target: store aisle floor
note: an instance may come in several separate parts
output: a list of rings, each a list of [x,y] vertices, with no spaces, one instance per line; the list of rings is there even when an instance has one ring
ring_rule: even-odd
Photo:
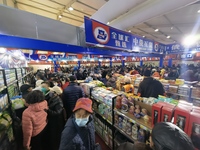
[[[104,150],[111,150],[104,142],[101,138],[102,137],[100,137],[96,134],[95,133],[96,143],[99,143],[101,145],[101,149]]]

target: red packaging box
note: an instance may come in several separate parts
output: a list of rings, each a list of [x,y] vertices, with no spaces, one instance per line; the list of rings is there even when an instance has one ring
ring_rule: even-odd
[[[155,126],[153,125],[161,121],[161,117],[163,104],[159,103],[155,103],[157,104],[153,104],[152,107],[152,126]]]
[[[184,104],[183,103],[179,103],[178,106],[181,107],[182,107],[191,111],[192,111],[193,106]]]
[[[193,103],[190,103],[184,100],[179,100],[179,104],[183,104],[189,106],[193,106]]]
[[[192,108],[193,113],[194,112],[199,112],[200,114],[200,107],[194,106]]]
[[[188,135],[190,136],[193,143],[195,147],[199,150],[200,150],[200,141],[199,143],[200,139],[200,117],[199,113],[193,112],[192,111],[190,115],[190,119],[189,123],[190,122],[188,130]]]
[[[191,109],[186,108],[188,107],[183,107],[181,104],[181,106],[177,106],[175,109],[174,116],[174,124],[178,126],[180,128],[186,133],[188,133],[188,129],[190,116]]]
[[[170,104],[171,105],[167,105],[163,106],[162,110],[161,121],[162,122],[171,122],[171,121],[173,117],[175,106]]]

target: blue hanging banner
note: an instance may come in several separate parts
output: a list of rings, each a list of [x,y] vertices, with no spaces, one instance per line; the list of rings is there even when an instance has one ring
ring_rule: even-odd
[[[152,40],[146,39],[138,36],[132,35],[132,50],[137,52],[140,51],[149,52],[153,52],[154,46],[154,41]]]
[[[184,52],[185,48],[180,44],[168,44],[170,45],[166,45],[166,52],[167,54],[174,53]]]
[[[154,47],[153,52],[156,53],[165,53],[166,49],[166,45],[158,42],[154,42]]]
[[[104,46],[116,49],[127,50],[132,50],[132,36],[130,33],[118,30],[118,29],[113,28],[101,23],[86,17],[84,19],[85,25],[86,43],[95,45],[99,44]]]
[[[190,53],[192,51],[200,51],[200,42],[198,42],[192,46],[188,47],[186,47],[180,44],[172,44],[166,45],[166,52],[167,54],[180,53]]]

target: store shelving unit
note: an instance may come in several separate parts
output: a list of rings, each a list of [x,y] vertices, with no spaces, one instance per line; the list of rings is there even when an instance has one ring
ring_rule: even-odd
[[[115,128],[113,127],[114,123],[114,111],[112,111],[114,107],[114,102],[117,95],[113,94],[110,93],[110,97],[109,101],[107,98],[107,101],[103,101],[100,96],[98,96],[92,92],[99,88],[97,87],[98,88],[93,88],[91,89],[91,93],[90,97],[93,101],[93,108],[95,116],[95,117],[99,118],[100,122],[100,124],[98,120],[95,124],[96,128],[96,130],[97,134],[105,141],[106,145],[112,149],[114,148],[114,138]],[[107,113],[103,112],[99,112],[98,108],[100,105],[104,107],[109,112]],[[99,126],[102,126],[102,128],[99,129]],[[104,94],[108,96],[109,94]],[[108,90],[107,92],[109,93]],[[106,90],[105,91],[106,93]]]
[[[151,122],[151,119],[150,119],[148,123],[144,123],[146,122],[142,119],[139,119],[135,118],[135,116],[133,114],[127,113],[126,114],[122,112],[121,111],[121,110],[114,109],[114,112],[124,117],[128,120],[129,120],[129,122],[140,125],[140,129],[141,127],[142,129],[152,131],[152,127],[153,128],[151,124],[149,122]]]
[[[1,69],[0,72],[1,72],[0,75],[1,91],[0,89],[1,96],[0,101],[1,104],[0,109],[1,107],[0,115],[0,119],[4,122],[6,123],[6,127],[0,135],[0,142],[2,147],[4,147],[4,145],[6,145],[8,149],[12,146],[14,138],[13,131],[13,126],[12,122],[13,114],[11,106],[10,96],[13,96],[11,95],[15,93],[10,91],[11,88],[10,87],[17,82],[16,78],[15,69]],[[5,116],[7,113],[10,117],[5,118]],[[6,119],[11,118],[8,120]],[[1,120],[0,122],[1,124]]]
[[[136,126],[136,131],[135,129],[134,133],[138,134],[139,129],[143,129],[149,133],[152,131],[151,119],[151,117],[147,124],[147,122],[145,122],[143,118],[137,119],[134,115],[127,112],[122,112],[122,111],[115,108],[115,104],[116,98],[118,95],[116,94],[112,96],[110,96],[110,100],[106,99],[108,95],[108,98],[110,93],[103,90],[102,91],[98,89],[98,87],[92,89],[90,97],[93,101],[93,107],[95,124],[96,132],[105,142],[111,149],[116,149],[116,146],[120,146],[120,142],[116,140],[116,133],[119,133],[124,136],[126,140],[134,143],[134,142],[138,141],[138,139],[133,137],[131,133],[127,130],[127,126],[119,127],[118,123],[117,125],[115,115],[122,116],[127,119],[127,123],[130,122],[131,124]],[[109,143],[107,139],[107,138],[109,137]],[[131,132],[132,132],[132,126],[131,128]],[[103,99],[101,98],[104,97]],[[111,145],[112,142],[112,147]]]
[[[10,119],[6,121],[9,123],[7,124],[6,129],[0,132],[0,140],[1,146],[2,148],[6,147],[6,149],[10,149],[12,147],[14,140],[14,132],[16,131],[13,131],[13,120],[15,117],[15,113],[12,108],[12,100],[11,102],[12,97],[16,96],[20,94],[19,87],[23,84],[22,79],[22,69],[20,68],[13,68],[9,69],[0,69],[0,120],[3,119],[7,119],[6,118],[4,115],[10,116]],[[1,121],[0,121],[0,125],[1,125]]]

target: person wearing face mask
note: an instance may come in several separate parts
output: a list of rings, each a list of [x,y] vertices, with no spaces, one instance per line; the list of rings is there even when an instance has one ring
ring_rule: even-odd
[[[100,147],[96,145],[95,144],[95,132],[93,120],[91,114],[93,113],[92,108],[92,102],[90,99],[86,98],[80,98],[76,103],[75,107],[73,111],[73,115],[69,118],[62,133],[61,141],[60,145],[59,150],[95,150]]]
[[[50,82],[46,81],[44,82],[42,82],[41,85],[41,90],[45,96],[45,100],[49,101],[48,100],[50,99],[49,94],[51,90],[52,92],[52,88],[50,86]]]
[[[50,88],[50,82],[43,82],[41,86],[41,90],[45,96],[45,100],[47,101],[48,105],[48,109],[43,110],[46,112],[47,112],[48,116],[47,133],[48,133],[47,138],[49,142],[48,146],[48,150],[57,150],[59,146],[60,141],[61,133],[63,129],[65,121],[64,118],[64,112],[63,103],[59,95],[62,94],[62,90],[57,86],[52,87],[54,88]]]

